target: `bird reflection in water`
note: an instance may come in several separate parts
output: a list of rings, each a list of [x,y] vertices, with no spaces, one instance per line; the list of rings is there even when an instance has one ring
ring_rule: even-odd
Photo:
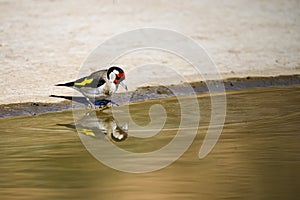
[[[76,123],[68,124],[58,124],[60,125],[68,127],[73,129],[77,129],[77,132],[84,135],[92,137],[96,139],[108,139],[115,142],[120,142],[126,140],[128,136],[128,124],[126,123],[122,126],[116,121],[112,114],[113,113],[108,113],[100,111],[90,111],[85,113],[83,117],[78,120],[76,120]]]

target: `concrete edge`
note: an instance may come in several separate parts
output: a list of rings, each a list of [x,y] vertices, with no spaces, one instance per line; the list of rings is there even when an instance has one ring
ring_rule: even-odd
[[[156,86],[142,87],[133,92],[123,93],[119,93],[115,95],[114,100],[117,99],[119,104],[126,103],[122,99],[128,99],[132,102],[142,101],[151,99],[164,98],[174,96],[174,93],[172,91],[176,90],[176,94],[185,95],[192,94],[185,89],[188,87],[192,87],[195,94],[208,93],[207,82],[202,81],[198,82],[195,82],[177,85],[163,86]],[[226,91],[238,90],[254,88],[277,87],[278,86],[282,87],[285,86],[300,85],[300,74],[295,75],[285,75],[270,77],[255,77],[233,78],[225,79],[223,80],[224,86]],[[58,103],[48,103],[32,102],[22,103],[4,104],[0,105],[0,118],[4,118],[18,116],[31,116],[39,114],[50,113],[55,112],[59,112],[72,109],[72,101],[64,100]],[[84,105],[82,104],[77,107],[84,107]]]

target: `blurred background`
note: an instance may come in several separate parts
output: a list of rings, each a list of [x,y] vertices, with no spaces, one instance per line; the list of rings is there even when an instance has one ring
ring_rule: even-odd
[[[244,0],[238,1],[205,0],[197,1],[162,1],[114,0],[62,1],[51,0],[37,1],[33,0],[15,1],[0,0],[0,50],[1,54],[0,83],[1,90],[0,103],[3,104],[33,101],[52,102],[60,100],[47,98],[49,94],[58,93],[72,93],[71,90],[61,88],[57,91],[53,86],[54,84],[75,79],[82,64],[89,54],[102,42],[117,34],[139,28],[149,27],[170,29],[181,33],[191,38],[203,46],[224,77],[263,76],[290,74],[300,74],[300,20],[299,1],[295,0],[279,1],[261,1],[257,0],[251,1]],[[166,64],[170,66],[179,68],[183,66],[178,59],[167,58],[163,55],[140,53],[141,57],[131,56],[136,59],[121,59],[121,63],[125,70],[133,66],[151,63]],[[183,70],[186,76],[194,75],[192,71]],[[92,66],[96,71],[99,66]]]

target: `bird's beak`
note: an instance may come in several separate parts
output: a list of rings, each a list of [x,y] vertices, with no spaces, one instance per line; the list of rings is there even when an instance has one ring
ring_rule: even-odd
[[[126,83],[126,81],[124,79],[121,83],[120,81],[120,85],[127,91],[128,89]]]

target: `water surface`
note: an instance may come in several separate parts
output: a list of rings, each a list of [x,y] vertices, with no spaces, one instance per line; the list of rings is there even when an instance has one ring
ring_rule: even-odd
[[[300,194],[300,150],[299,146],[300,136],[300,89],[299,85],[293,87],[254,89],[229,92],[227,98],[228,107],[226,121],[221,137],[211,153],[203,159],[198,159],[198,152],[204,138],[210,117],[210,98],[206,95],[198,95],[201,112],[201,122],[196,138],[193,143],[180,159],[167,167],[155,172],[136,174],[125,173],[107,167],[94,158],[83,146],[74,128],[72,128],[73,118],[72,112],[62,112],[29,117],[20,117],[4,119],[0,119],[0,132],[1,136],[0,145],[0,193],[1,199],[118,199],[122,200],[145,199],[261,199],[297,199]],[[164,129],[158,134],[150,138],[143,138],[131,137],[131,131],[129,126],[128,137],[121,142],[114,142],[120,147],[133,152],[149,152],[160,148],[169,143],[176,132],[180,118],[179,106],[176,98],[170,98],[162,101],[156,100],[137,103],[130,106],[132,117],[138,125],[147,125],[149,121],[148,110],[151,105],[161,103],[166,108],[168,116]],[[94,133],[82,126],[82,128],[88,134]],[[105,139],[109,136],[99,136],[94,139]]]

